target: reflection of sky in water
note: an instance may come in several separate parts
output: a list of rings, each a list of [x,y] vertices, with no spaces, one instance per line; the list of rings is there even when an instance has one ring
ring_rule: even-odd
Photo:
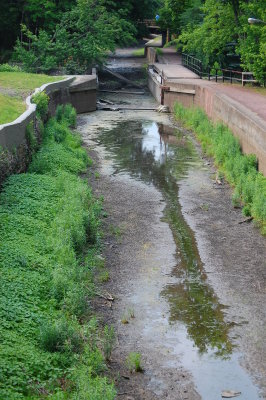
[[[173,155],[173,151],[169,147],[165,137],[159,133],[158,124],[155,122],[151,122],[147,123],[143,123],[142,126],[143,139],[142,140],[142,152],[152,152],[155,160],[160,162],[160,165],[164,163],[167,157]]]

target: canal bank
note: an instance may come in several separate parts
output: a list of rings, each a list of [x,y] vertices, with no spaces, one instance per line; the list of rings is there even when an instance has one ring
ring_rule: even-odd
[[[94,181],[94,189],[97,194],[104,196],[107,215],[105,222],[105,253],[110,279],[104,289],[116,299],[111,304],[103,299],[94,305],[104,314],[105,321],[115,325],[117,332],[117,342],[110,365],[119,390],[119,399],[220,399],[222,390],[229,389],[243,392],[239,399],[256,399],[265,396],[265,333],[263,327],[266,321],[265,313],[260,305],[266,301],[265,278],[266,243],[254,226],[244,223],[240,210],[231,208],[231,187],[215,184],[215,169],[203,158],[198,147],[190,133],[183,129],[175,127],[169,116],[149,111],[122,110],[117,112],[101,111],[79,117],[79,127],[85,143],[90,147],[97,166]],[[106,100],[122,107],[143,108],[157,107],[150,95],[138,96],[120,93],[107,95]],[[124,362],[131,352],[141,353],[144,373],[130,373]]]

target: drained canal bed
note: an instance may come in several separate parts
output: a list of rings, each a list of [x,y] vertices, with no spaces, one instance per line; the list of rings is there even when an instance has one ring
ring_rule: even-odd
[[[200,399],[209,400],[220,399],[222,391],[229,390],[240,392],[239,399],[260,399],[265,393],[264,381],[265,367],[265,310],[260,306],[265,304],[265,241],[252,226],[237,223],[243,219],[240,212],[232,208],[230,201],[230,190],[225,184],[218,188],[215,184],[215,171],[202,160],[190,135],[183,130],[174,127],[168,116],[149,111],[108,112],[100,111],[79,118],[79,128],[86,143],[90,146],[97,161],[98,170],[94,181],[95,193],[104,196],[107,213],[105,239],[107,264],[111,278],[105,288],[117,298],[111,310],[105,311],[108,322],[115,323],[118,334],[118,343],[112,357],[111,368],[121,376],[117,381],[120,398],[143,399]],[[109,101],[147,109],[155,105],[150,96],[127,95],[108,96]],[[143,374],[128,374],[124,361],[131,352],[141,353],[144,370]]]

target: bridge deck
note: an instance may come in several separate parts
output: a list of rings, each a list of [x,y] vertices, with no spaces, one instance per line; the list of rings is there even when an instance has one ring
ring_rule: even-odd
[[[175,64],[167,64],[155,63],[154,66],[159,75],[163,76],[167,81],[171,80],[182,79],[195,79],[200,77],[194,73],[181,65]]]
[[[177,54],[175,48],[169,47],[171,48],[166,48],[162,49],[162,54],[158,55],[158,63],[155,63],[155,68],[159,75],[163,75],[166,80],[170,80],[183,79],[181,78],[188,79],[195,79],[200,77],[188,69],[181,65],[182,63],[181,55]]]

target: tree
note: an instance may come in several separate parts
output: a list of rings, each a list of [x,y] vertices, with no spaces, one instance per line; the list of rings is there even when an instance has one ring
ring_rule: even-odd
[[[24,26],[23,29],[23,35],[27,40],[22,41],[17,40],[15,51],[16,59],[24,64],[25,68],[32,71],[48,71],[54,68],[62,67],[68,72],[72,73],[76,72],[83,73],[87,71],[93,64],[102,62],[108,50],[114,50],[117,44],[124,45],[134,40],[134,35],[136,31],[133,25],[124,17],[122,12],[111,7],[112,2],[104,0],[78,0],[77,5],[67,12],[62,15],[62,19],[60,23],[56,25],[55,33],[51,34],[44,30],[40,30],[38,34],[34,34]]]
[[[266,25],[249,25],[246,20],[250,17],[254,17],[266,21],[266,9],[264,0],[252,0],[247,2],[241,0],[240,7],[240,26],[241,26],[237,48],[237,51],[241,58],[242,66],[245,70],[252,71],[257,79],[262,83],[265,83],[266,77]]]
[[[217,63],[221,66],[226,66],[227,61],[226,54],[230,45],[231,52],[234,48],[240,58],[242,68],[253,72],[256,78],[261,82],[265,81],[266,71],[266,25],[250,26],[247,21],[249,17],[255,17],[265,21],[266,17],[266,13],[265,0],[183,0],[164,0],[164,6],[162,10],[162,24],[165,28],[170,27],[173,33],[177,34],[179,46],[181,45],[182,50],[193,54],[202,60],[205,66],[209,65],[212,66]]]
[[[22,24],[26,25],[28,29],[37,34],[41,29],[45,29],[47,32],[52,33],[56,25],[61,19],[63,13],[71,9],[71,7],[75,4],[75,0],[8,0],[10,1],[0,0],[0,35],[1,39],[0,46],[0,50],[11,50],[13,47],[17,38],[22,36],[21,25]]]

